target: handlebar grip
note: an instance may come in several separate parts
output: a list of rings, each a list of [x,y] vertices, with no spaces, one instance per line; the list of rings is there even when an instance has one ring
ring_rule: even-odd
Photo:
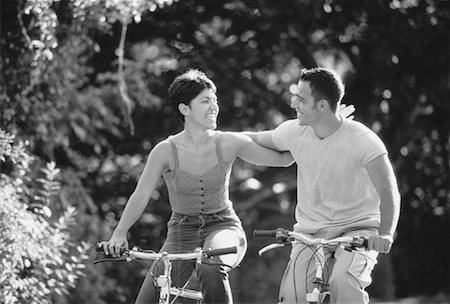
[[[253,235],[254,238],[276,238],[276,233],[277,235],[278,230],[254,230]]]
[[[291,231],[282,228],[278,228],[274,230],[254,230],[253,234],[254,238],[270,238],[280,240],[285,240],[289,238],[289,232]]]
[[[236,246],[232,246],[232,247],[221,248],[217,249],[210,249],[203,253],[208,257],[216,256],[220,255],[237,253],[237,248]]]

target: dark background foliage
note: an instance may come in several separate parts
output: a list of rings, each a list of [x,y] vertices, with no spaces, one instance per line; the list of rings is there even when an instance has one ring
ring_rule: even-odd
[[[319,65],[334,68],[343,76],[346,86],[344,103],[356,105],[355,119],[371,127],[385,142],[398,177],[402,198],[402,209],[395,245],[390,255],[380,257],[371,291],[374,298],[380,299],[431,296],[435,299],[447,298],[449,287],[449,151],[449,35],[450,11],[446,1],[433,0],[261,1],[226,0],[222,1],[184,0],[149,10],[139,1],[125,1],[114,6],[112,1],[100,1],[95,5],[80,5],[88,1],[5,1],[1,1],[1,41],[0,128],[28,141],[31,153],[45,161],[54,161],[61,170],[62,186],[59,197],[65,206],[75,206],[78,225],[71,231],[75,241],[93,243],[110,236],[142,170],[147,154],[157,142],[182,129],[168,103],[167,88],[176,75],[191,67],[202,69],[217,84],[221,110],[218,126],[224,130],[260,130],[272,128],[295,114],[290,108],[290,85],[296,82],[301,68]],[[229,191],[249,237],[249,249],[243,264],[230,274],[236,303],[275,303],[278,285],[288,257],[288,248],[261,258],[255,253],[264,244],[251,238],[252,229],[292,227],[295,202],[295,166],[285,169],[256,167],[236,161]],[[134,298],[146,271],[138,264],[93,266],[87,262],[86,273],[66,301],[73,303],[126,303]],[[170,213],[165,186],[161,183],[144,214],[130,232],[130,242],[144,247],[158,249],[165,237],[165,223]],[[120,88],[121,81],[125,81],[129,99],[128,104]],[[120,47],[123,24],[128,24],[124,46]],[[141,3],[137,12],[128,11],[130,6]],[[119,55],[123,50],[123,66]]]

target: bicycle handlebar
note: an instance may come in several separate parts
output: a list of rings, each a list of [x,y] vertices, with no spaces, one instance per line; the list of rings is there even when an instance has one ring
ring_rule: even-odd
[[[283,228],[279,228],[275,230],[254,230],[253,235],[255,239],[262,238],[267,238],[284,239],[289,238],[289,230],[281,229]]]
[[[179,253],[173,253],[161,252],[163,253],[149,252],[141,251],[139,248],[135,247],[133,249],[129,250],[123,247],[120,251],[121,256],[116,258],[110,258],[106,259],[96,260],[95,263],[101,262],[112,261],[128,261],[132,260],[136,258],[143,259],[160,259],[164,258],[170,260],[194,260],[199,259],[203,257],[210,257],[222,255],[229,254],[237,253],[237,246],[233,246],[229,247],[214,249],[209,249],[203,250],[199,248],[191,252]],[[102,246],[98,243],[96,246],[96,251],[100,252],[104,251]]]
[[[270,238],[278,240],[278,243],[269,245],[264,248],[260,250],[260,254],[269,250],[283,246],[291,243],[295,241],[303,243],[307,245],[315,246],[334,245],[343,245],[344,249],[348,251],[353,251],[359,248],[367,248],[368,244],[368,240],[364,237],[349,236],[339,237],[327,240],[319,238],[314,238],[305,234],[300,233],[287,230],[282,228],[280,228],[273,230],[254,230],[254,238]]]
[[[231,246],[233,247],[229,247],[214,249],[210,249],[203,251],[203,255],[209,257],[221,255],[237,253],[237,247],[235,246]]]

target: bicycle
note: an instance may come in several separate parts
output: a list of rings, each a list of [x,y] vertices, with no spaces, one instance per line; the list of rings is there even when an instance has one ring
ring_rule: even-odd
[[[327,281],[324,275],[325,270],[329,267],[325,259],[324,246],[339,246],[348,251],[363,250],[367,247],[367,239],[363,237],[353,237],[349,236],[339,237],[327,240],[320,238],[313,238],[304,234],[280,228],[273,230],[254,230],[253,235],[255,239],[260,238],[271,238],[278,241],[265,246],[257,252],[259,256],[270,250],[286,246],[296,242],[301,243],[309,247],[313,252],[316,270],[312,291],[306,293],[306,301],[313,303],[323,303],[330,294],[330,290]],[[308,286],[305,287],[308,291]]]
[[[158,253],[154,251],[144,251],[137,247],[127,250],[124,249],[120,251],[121,256],[116,258],[109,258],[97,259],[92,262],[95,264],[105,262],[127,262],[145,260],[154,260],[156,263],[163,262],[165,271],[154,280],[155,287],[159,290],[159,304],[165,304],[174,303],[177,298],[184,298],[194,300],[199,304],[203,303],[203,297],[200,291],[187,288],[190,278],[183,287],[178,287],[172,286],[171,272],[172,268],[172,261],[187,261],[191,260],[197,263],[212,264],[216,265],[217,264],[228,266],[222,263],[218,263],[206,262],[206,259],[216,256],[228,254],[237,253],[237,246],[223,248],[202,250],[200,247],[191,252],[177,253],[172,253],[162,252]],[[98,252],[103,251],[103,248],[97,244],[96,249]]]

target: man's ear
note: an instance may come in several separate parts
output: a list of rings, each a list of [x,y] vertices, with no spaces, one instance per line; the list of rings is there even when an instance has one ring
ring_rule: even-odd
[[[325,99],[320,99],[317,103],[317,105],[318,109],[322,110],[330,107],[328,101]]]
[[[178,105],[178,109],[182,115],[187,116],[189,112],[190,109],[189,106],[183,103],[181,103]]]

